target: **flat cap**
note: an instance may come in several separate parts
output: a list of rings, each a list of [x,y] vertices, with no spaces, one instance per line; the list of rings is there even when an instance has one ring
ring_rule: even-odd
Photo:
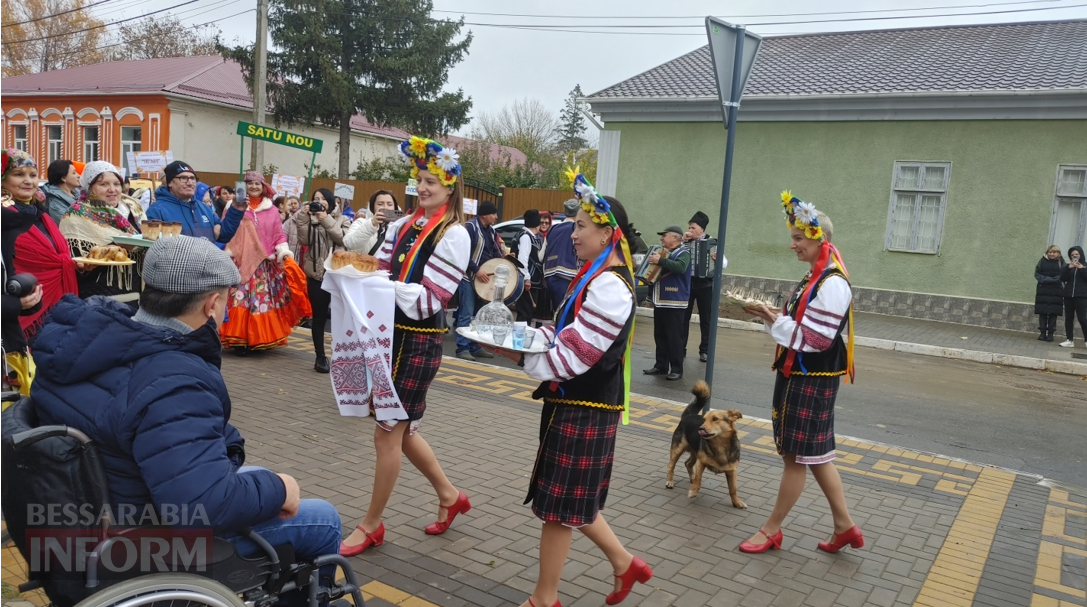
[[[142,277],[145,284],[165,292],[181,294],[196,294],[236,285],[241,281],[241,276],[232,259],[223,251],[206,239],[181,235],[158,239],[150,248],[145,259]]]
[[[659,235],[663,235],[667,233],[675,233],[683,237],[684,231],[680,226],[672,225],[657,233]]]

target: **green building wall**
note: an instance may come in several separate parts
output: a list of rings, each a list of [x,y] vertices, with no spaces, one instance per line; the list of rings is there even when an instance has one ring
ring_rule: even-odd
[[[1058,164],[1087,164],[1087,120],[1041,121],[745,122],[738,124],[726,247],[729,274],[796,280],[805,272],[788,249],[789,236],[780,207],[780,191],[787,189],[825,212],[834,221],[834,237],[857,286],[1008,301],[1033,302],[1035,283],[1032,270],[1047,246]],[[610,123],[606,128],[621,131],[617,194],[648,243],[656,242],[655,232],[670,224],[684,224],[697,209],[711,216],[710,233],[716,235],[727,133],[720,123]],[[885,239],[893,168],[896,161],[950,162],[952,166],[940,251],[937,255],[885,251]]]

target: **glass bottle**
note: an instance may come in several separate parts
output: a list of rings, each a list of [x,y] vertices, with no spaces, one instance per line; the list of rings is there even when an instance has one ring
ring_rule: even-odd
[[[511,331],[513,323],[513,316],[504,301],[505,288],[508,283],[510,271],[506,265],[498,265],[492,278],[494,285],[494,293],[490,302],[481,308],[475,317],[474,322],[476,330],[480,337],[488,337],[497,345],[503,344]]]

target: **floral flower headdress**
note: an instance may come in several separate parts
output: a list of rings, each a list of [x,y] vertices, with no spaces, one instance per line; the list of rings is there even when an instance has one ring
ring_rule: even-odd
[[[0,174],[0,178],[4,177],[9,170],[17,168],[38,167],[33,158],[27,152],[17,149],[5,149],[0,156],[0,168],[2,168],[2,174]]]
[[[457,180],[461,173],[461,166],[459,162],[459,155],[455,149],[443,146],[434,140],[413,136],[400,144],[400,152],[411,166],[411,177],[416,180],[420,170],[426,170],[437,176],[443,185],[452,186]]]
[[[575,195],[580,202],[582,209],[589,214],[593,222],[597,224],[618,227],[615,217],[611,212],[609,203],[597,193],[591,183],[580,172],[578,168],[566,170],[566,176],[573,184]]]
[[[781,193],[783,211],[787,218],[787,223],[790,228],[800,228],[808,239],[824,241],[825,235],[820,226],[817,217],[817,211],[814,204],[803,201],[792,195],[791,191],[786,190]]]

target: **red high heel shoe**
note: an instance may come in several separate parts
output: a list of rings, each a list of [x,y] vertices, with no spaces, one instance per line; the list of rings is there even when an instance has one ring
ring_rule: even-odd
[[[819,542],[817,546],[820,550],[830,553],[836,553],[847,544],[854,548],[862,548],[864,545],[864,538],[858,526],[855,525],[842,534],[838,534],[835,542]]]
[[[783,533],[781,529],[772,536],[760,528],[760,532],[769,539],[766,543],[756,544],[746,540],[739,545],[739,550],[746,553],[762,553],[771,550],[777,550],[781,548],[783,541]]]
[[[456,501],[453,505],[444,507],[449,511],[445,522],[436,522],[429,525],[424,529],[425,533],[429,535],[439,535],[444,533],[451,525],[455,517],[461,513],[466,513],[472,508],[466,493],[460,492]]]
[[[607,605],[616,605],[622,601],[627,597],[636,581],[643,584],[647,583],[653,576],[653,571],[644,560],[638,557],[634,557],[626,572],[621,575],[615,575],[621,582],[621,589],[608,594],[605,601]]]
[[[537,607],[530,597],[528,600],[530,607]],[[551,606],[554,607],[561,607],[561,603],[557,599],[556,602]]]
[[[370,547],[374,547],[382,545],[384,541],[385,532],[385,528],[382,522],[374,532],[367,532],[360,524],[356,528],[364,533],[365,539],[360,544],[349,546],[341,542],[339,551],[341,556],[348,557],[360,554]]]

